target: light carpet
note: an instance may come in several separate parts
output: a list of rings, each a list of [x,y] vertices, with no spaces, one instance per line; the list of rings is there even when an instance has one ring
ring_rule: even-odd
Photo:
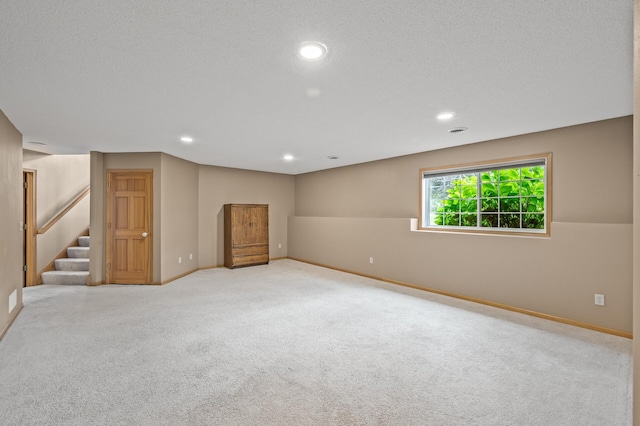
[[[42,286],[25,289],[23,310],[0,344],[0,425],[631,425],[631,340],[621,338],[288,260],[277,260],[268,265],[232,270],[223,268],[201,271],[163,286]]]

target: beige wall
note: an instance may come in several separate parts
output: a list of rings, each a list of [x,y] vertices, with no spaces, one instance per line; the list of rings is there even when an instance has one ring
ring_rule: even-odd
[[[199,171],[199,255],[199,268],[220,266],[224,263],[223,240],[223,205],[230,203],[252,203],[269,205],[269,220],[270,258],[279,258],[288,256],[287,217],[294,215],[294,177],[289,175],[260,172],[210,166],[200,166]]]
[[[553,221],[565,222],[606,223],[632,223],[631,181],[629,177],[632,165],[632,117],[625,117],[593,123],[413,155],[296,176],[296,216],[372,217],[400,218],[405,217],[418,217],[419,168],[443,166],[506,158],[528,154],[553,152]],[[593,177],[586,186],[584,180],[586,174]]]
[[[50,155],[27,150],[23,150],[23,168],[36,171],[36,178],[37,196],[36,200],[37,208],[37,219],[38,227],[42,226],[54,216],[90,184],[90,160],[89,155]]]
[[[633,120],[633,177],[632,181],[634,185],[633,200],[633,217],[634,221],[633,234],[633,328],[634,333],[633,350],[633,391],[633,422],[634,426],[640,426],[640,300],[640,181],[640,114],[635,114]],[[634,0],[634,111],[640,111],[640,0]]]
[[[106,178],[104,171],[104,154],[99,152],[90,152],[90,182],[93,193],[90,199],[90,274],[87,280],[88,284],[101,284],[105,278],[105,239],[106,231],[103,225],[105,222],[105,190],[106,186],[105,182]]]
[[[23,150],[23,168],[35,171],[36,182],[35,186],[36,196],[36,220],[38,228],[43,226],[89,185],[90,181],[90,160],[89,155],[50,155],[27,150]],[[50,262],[81,233],[89,227],[89,198],[86,197],[45,233],[37,235],[37,269],[39,273]]]
[[[198,269],[198,165],[166,154],[162,154],[161,159],[162,174],[161,179],[161,218],[161,251],[162,255],[161,276],[161,281],[165,281]],[[178,263],[180,258],[183,263]]]
[[[20,227],[23,215],[22,136],[4,114],[0,111],[0,173],[0,196],[2,200],[2,206],[0,210],[0,337],[2,337],[10,324],[15,318],[22,307],[22,297],[23,275],[22,271],[23,259],[22,249],[23,245],[23,236]]]
[[[627,332],[631,331],[632,211],[632,117],[605,121],[347,167],[296,176],[296,217],[289,219],[289,256],[300,259],[530,310]],[[408,218],[418,218],[418,169],[497,159],[544,152],[553,152],[553,220],[550,239],[424,232],[410,232]],[[595,292],[606,294],[606,307],[596,307],[593,302]],[[369,264],[369,257],[374,257],[374,265]]]

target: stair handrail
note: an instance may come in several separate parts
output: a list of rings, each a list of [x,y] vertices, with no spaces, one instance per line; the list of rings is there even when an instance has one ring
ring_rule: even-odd
[[[90,193],[90,186],[88,186],[66,205],[51,219],[47,223],[37,230],[37,234],[43,234],[47,231],[64,216],[83,199]]]

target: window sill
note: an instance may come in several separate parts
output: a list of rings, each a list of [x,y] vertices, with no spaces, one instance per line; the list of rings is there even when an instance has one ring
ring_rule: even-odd
[[[429,233],[465,235],[482,235],[487,236],[510,237],[533,238],[550,238],[550,229],[545,232],[504,230],[493,229],[482,229],[474,228],[467,229],[434,227],[430,228],[419,228],[419,220],[416,218],[410,218],[410,232]]]

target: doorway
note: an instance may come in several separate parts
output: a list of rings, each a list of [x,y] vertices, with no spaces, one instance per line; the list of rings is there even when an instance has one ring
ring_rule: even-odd
[[[153,233],[153,205],[152,198],[153,170],[107,170],[106,207],[106,277],[107,283],[120,284],[148,284],[152,283]]]
[[[23,239],[23,287],[27,287],[37,285],[36,262],[36,238],[37,232],[35,208],[36,203],[35,193],[35,175],[36,171],[32,170],[23,170],[23,221],[22,225]]]

